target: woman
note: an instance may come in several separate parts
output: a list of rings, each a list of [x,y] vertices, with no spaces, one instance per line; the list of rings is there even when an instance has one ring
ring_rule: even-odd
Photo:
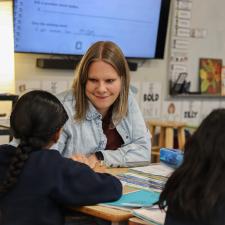
[[[121,166],[130,167],[128,166],[143,165],[150,162],[150,136],[139,108],[133,97],[129,92],[130,75],[126,60],[120,48],[114,43],[107,41],[99,41],[92,45],[82,59],[78,67],[72,90],[58,95],[69,116],[69,120],[63,128],[63,132],[58,143],[55,147],[65,156],[81,161],[88,159],[93,164],[101,160],[108,166],[116,167]]]
[[[64,207],[69,206],[76,206],[87,205],[116,200],[121,196],[122,188],[120,181],[116,178],[108,174],[95,173],[90,167],[84,164],[62,157],[58,151],[48,149],[58,140],[62,127],[68,118],[66,112],[58,99],[50,93],[43,91],[31,91],[20,98],[16,104],[10,118],[10,123],[14,137],[19,139],[20,143],[18,147],[14,147],[11,145],[0,145],[0,225],[12,225],[10,224],[22,225],[28,224],[35,225],[60,225],[64,224]]]
[[[159,207],[163,209],[168,206],[168,208],[165,225],[225,225],[225,216],[224,212],[225,208],[225,181],[224,177],[225,165],[225,134],[224,130],[225,126],[225,109],[217,109],[210,113],[203,121],[196,131],[188,140],[185,146],[184,156],[184,160],[182,164],[172,175],[168,180],[163,191],[160,196]]]

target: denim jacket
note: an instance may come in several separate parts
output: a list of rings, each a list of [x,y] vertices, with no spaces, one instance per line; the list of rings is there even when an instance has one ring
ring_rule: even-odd
[[[104,162],[107,166],[114,167],[125,167],[142,165],[149,163],[151,152],[150,135],[138,106],[133,96],[129,93],[128,115],[119,122],[116,126],[117,131],[123,139],[124,143],[121,147],[115,150],[105,149],[107,142],[106,136],[104,135],[102,127],[102,117],[101,115],[90,102],[86,116],[86,118],[81,122],[77,122],[74,120],[75,110],[75,99],[71,90],[59,94],[58,97],[64,106],[68,114],[69,119],[63,127],[63,131],[57,143],[52,148],[59,150],[63,156],[68,157],[77,153],[86,155],[95,153],[97,151],[101,151],[104,157]]]

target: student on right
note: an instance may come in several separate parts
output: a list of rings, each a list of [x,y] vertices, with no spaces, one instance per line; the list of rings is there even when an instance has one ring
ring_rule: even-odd
[[[225,219],[225,148],[225,109],[216,109],[207,116],[192,136],[188,140],[185,145],[184,152],[184,160],[182,164],[171,176],[168,180],[163,191],[162,191],[158,204],[161,209],[168,207],[166,216],[165,225],[225,225]]]

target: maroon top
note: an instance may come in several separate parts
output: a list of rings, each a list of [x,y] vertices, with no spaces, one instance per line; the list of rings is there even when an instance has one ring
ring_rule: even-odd
[[[124,144],[123,140],[119,133],[118,132],[115,127],[112,127],[112,110],[109,110],[109,111],[103,119],[102,122],[103,131],[106,136],[107,140],[106,148],[105,149],[111,150],[115,150],[120,147],[121,147],[122,144]]]

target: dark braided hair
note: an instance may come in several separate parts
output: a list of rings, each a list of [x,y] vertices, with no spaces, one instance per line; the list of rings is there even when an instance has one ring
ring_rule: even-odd
[[[27,159],[29,158],[29,153],[36,150],[40,150],[47,147],[48,145],[52,143],[54,134],[59,131],[68,119],[68,115],[60,102],[56,97],[48,92],[40,90],[36,90],[27,93],[22,96],[18,101],[15,106],[11,114],[10,119],[11,130],[14,137],[20,140],[20,144],[16,149],[9,163],[9,167],[4,180],[0,184],[0,193],[5,193],[9,190],[15,185]]]

